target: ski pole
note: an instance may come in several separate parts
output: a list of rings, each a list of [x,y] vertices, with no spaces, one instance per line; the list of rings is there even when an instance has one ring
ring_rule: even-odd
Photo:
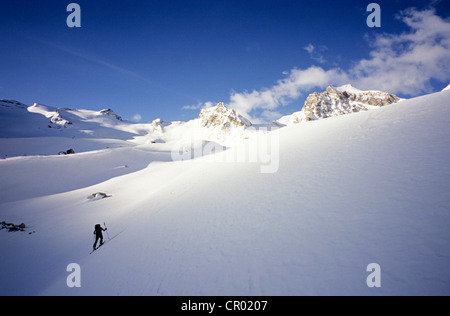
[[[109,233],[107,229],[105,221],[104,224],[106,231],[107,236],[109,241],[111,240],[109,234]]]

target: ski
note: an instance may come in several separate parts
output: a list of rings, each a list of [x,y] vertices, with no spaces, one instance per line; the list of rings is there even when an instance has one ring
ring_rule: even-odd
[[[100,248],[106,244],[106,240],[105,242],[102,242],[104,243],[100,245],[95,249],[90,252],[90,254],[92,254],[98,250]]]

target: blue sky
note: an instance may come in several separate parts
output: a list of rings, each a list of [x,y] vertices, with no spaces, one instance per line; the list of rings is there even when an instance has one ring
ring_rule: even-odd
[[[173,1],[61,0],[0,0],[0,98],[17,100],[29,104],[37,102],[51,106],[93,109],[111,108],[130,121],[138,113],[144,123],[160,117],[165,120],[187,120],[195,118],[202,107],[222,101],[253,119],[267,121],[300,110],[309,92],[322,91],[329,84],[339,85],[349,82],[362,89],[384,89],[403,97],[408,97],[441,90],[450,82],[450,5],[444,1],[402,0],[376,1],[381,7],[382,28],[369,28],[366,23],[368,4],[374,1],[349,0],[339,1],[240,0],[210,1],[196,0]],[[68,28],[66,6],[74,1],[81,6],[81,28]]]

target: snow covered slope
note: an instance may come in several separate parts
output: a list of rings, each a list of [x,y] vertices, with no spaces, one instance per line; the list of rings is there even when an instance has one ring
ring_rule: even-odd
[[[259,164],[248,159],[241,162],[226,160],[225,155],[238,152],[239,147],[215,155],[215,162],[207,157],[181,162],[171,161],[166,150],[172,141],[158,144],[159,153],[142,143],[131,150],[120,148],[61,157],[20,157],[0,161],[0,221],[27,224],[27,232],[10,233],[0,229],[0,295],[26,294],[87,295],[299,295],[310,294],[403,295],[450,294],[450,196],[448,192],[450,185],[450,90],[359,113],[285,127],[279,131],[279,144],[269,148],[280,150],[272,153],[272,159],[279,158],[279,171],[262,175]],[[98,251],[89,256],[93,241],[92,234],[95,223],[107,223],[110,241]],[[371,262],[381,265],[382,287],[373,289],[366,286],[367,267]],[[81,266],[81,288],[68,288],[66,268],[72,262]],[[82,171],[93,161],[107,163],[100,176]],[[105,192],[113,197],[99,200],[88,199],[94,192]],[[137,171],[116,175],[116,171],[126,165]],[[250,138],[242,142],[245,151],[253,146]],[[58,167],[55,178],[47,177],[53,165]],[[39,195],[30,192],[40,185]],[[19,170],[27,170],[29,176],[23,176]],[[162,128],[168,133],[173,124]],[[149,166],[136,168],[145,161]]]

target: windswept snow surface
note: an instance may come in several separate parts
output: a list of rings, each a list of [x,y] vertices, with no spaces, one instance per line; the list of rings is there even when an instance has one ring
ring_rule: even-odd
[[[19,157],[0,161],[0,221],[26,223],[34,234],[0,232],[0,295],[353,295],[450,295],[450,90],[365,112],[286,127],[279,130],[279,170],[271,174],[261,174],[260,164],[251,162],[221,162],[218,158],[237,149],[214,155],[216,162],[210,156],[182,162],[171,161],[166,155],[171,141],[161,145],[159,154],[145,147],[116,148],[66,157]],[[110,242],[91,255],[94,224],[107,224]],[[81,266],[81,288],[67,288],[67,267],[72,262]],[[369,274],[366,269],[372,262],[381,266],[381,288],[369,288],[365,282]],[[86,198],[96,192],[105,192],[113,197],[94,201]],[[115,169],[125,165],[135,170],[116,176]],[[92,161],[98,161],[101,176],[96,174]],[[135,168],[145,160],[146,150],[148,166]],[[27,170],[28,176],[18,174],[20,169]],[[48,177],[53,165],[55,177]],[[242,147],[251,140],[242,140]],[[33,192],[40,185],[39,194]],[[71,181],[78,182],[72,189]]]

